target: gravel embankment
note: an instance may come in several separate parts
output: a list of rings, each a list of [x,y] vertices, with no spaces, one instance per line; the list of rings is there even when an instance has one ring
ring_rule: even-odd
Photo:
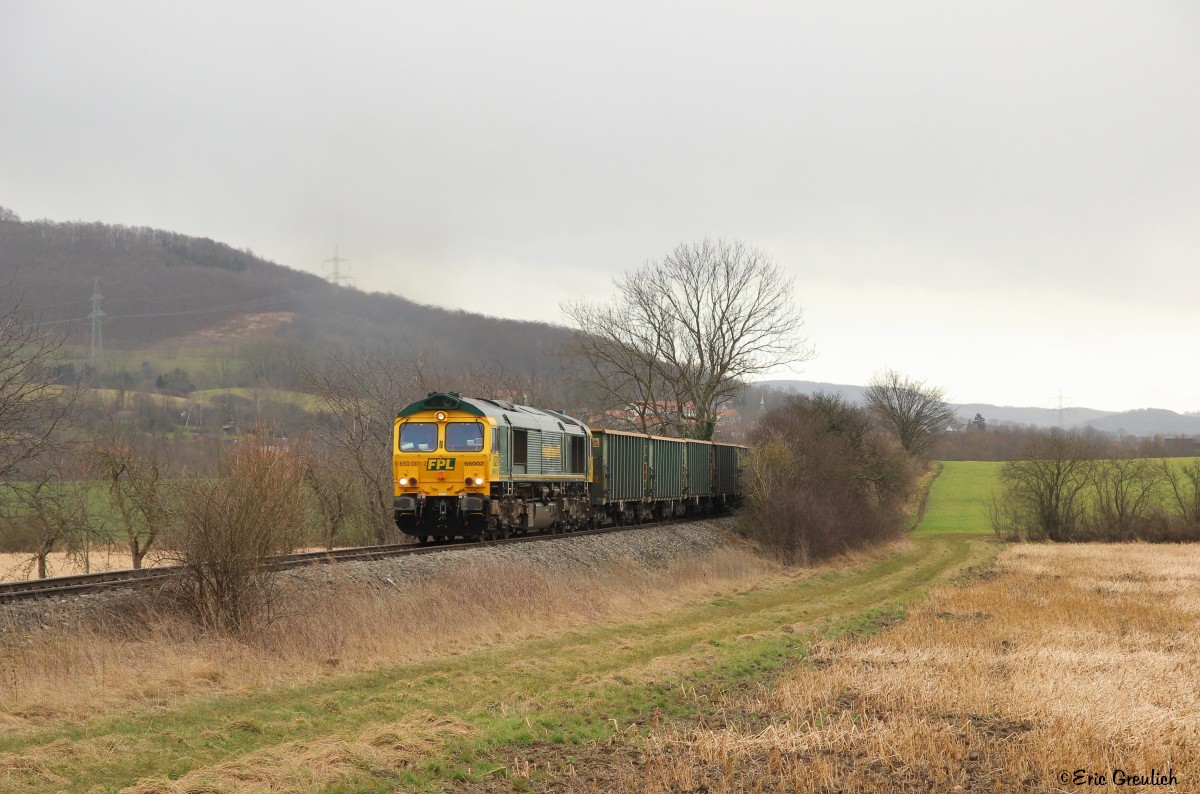
[[[468,561],[488,564],[536,566],[559,571],[605,569],[617,564],[633,564],[652,569],[667,567],[673,559],[703,556],[737,541],[732,533],[733,518],[722,518],[665,526],[658,526],[594,536],[566,536],[538,542],[476,547],[469,549],[362,562],[323,564],[282,572],[289,585],[307,589],[331,584],[392,587],[403,581],[420,581],[435,577],[440,569]],[[0,634],[72,623],[102,612],[112,613],[145,608],[144,596],[126,591],[57,598],[0,605]]]
[[[433,577],[443,567],[464,562],[505,565],[529,565],[559,571],[604,569],[618,563],[631,563],[648,568],[665,568],[673,559],[703,556],[734,541],[731,535],[732,519],[724,518],[675,525],[640,529],[594,536],[567,536],[535,542],[488,546],[431,554],[391,558],[377,561],[338,563],[334,566],[322,565],[288,571],[283,575],[304,586],[310,582],[328,582],[335,579],[346,584],[392,586],[401,581],[420,581]]]

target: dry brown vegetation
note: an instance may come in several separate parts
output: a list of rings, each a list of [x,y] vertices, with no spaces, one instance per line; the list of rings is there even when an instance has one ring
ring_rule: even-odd
[[[751,586],[778,576],[776,568],[740,547],[722,549],[705,558],[680,560],[658,571],[630,563],[588,571],[467,560],[449,566],[434,579],[369,586],[348,582],[332,567],[325,587],[287,585],[276,603],[286,605],[255,639],[237,642],[205,636],[190,619],[155,612],[151,604],[128,604],[89,625],[56,627],[21,636],[0,630],[0,729],[23,730],[62,721],[164,708],[226,692],[240,693],[437,657],[482,646],[496,646],[579,627],[644,618],[737,587]]]
[[[650,791],[1003,791],[1076,790],[1059,776],[1082,770],[1114,780],[1113,770],[1142,775],[1173,770],[1179,783],[1153,790],[1194,790],[1200,771],[1200,637],[1200,548],[1135,545],[1017,546],[1001,556],[995,574],[969,586],[938,589],[900,625],[867,640],[842,640],[818,646],[808,664],[767,690],[727,703],[725,723],[700,729],[664,728],[652,734],[645,766],[628,775],[626,788]]]

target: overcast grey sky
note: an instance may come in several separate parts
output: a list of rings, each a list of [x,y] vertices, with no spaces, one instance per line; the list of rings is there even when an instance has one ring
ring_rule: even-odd
[[[613,276],[703,236],[739,238],[768,252],[792,274],[817,358],[783,377],[860,384],[886,366],[945,387],[952,400],[1051,407],[1061,391],[1069,404],[1114,410],[1148,406],[1200,411],[1200,4],[1189,2],[1060,2],[522,3],[74,2],[0,0],[0,202],[26,219],[81,220],[151,226],[218,239],[286,265],[319,273],[337,245],[359,287],[499,316],[561,322],[561,299],[608,295]]]

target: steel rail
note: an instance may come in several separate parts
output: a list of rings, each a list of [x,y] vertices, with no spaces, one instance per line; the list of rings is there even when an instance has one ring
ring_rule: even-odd
[[[275,571],[340,562],[368,561],[400,556],[435,553],[521,543],[555,540],[669,526],[682,521],[677,520],[604,527],[588,530],[530,535],[491,540],[422,544],[389,544],[297,553],[269,558],[264,565],[267,569]],[[174,565],[148,568],[121,570],[0,583],[0,604],[58,596],[74,596],[111,589],[134,587],[175,577],[183,573],[187,566]]]

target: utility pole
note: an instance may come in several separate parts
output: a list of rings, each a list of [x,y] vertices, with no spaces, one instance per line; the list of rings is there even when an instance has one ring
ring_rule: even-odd
[[[101,360],[103,355],[102,328],[102,319],[105,315],[100,306],[101,296],[98,289],[98,276],[94,281],[94,293],[91,299],[92,309],[89,318],[91,322],[91,339],[90,362],[93,366],[97,366]]]
[[[343,263],[349,264],[350,260],[340,257],[338,253],[338,248],[335,244],[335,256],[329,259],[323,260],[323,264],[327,264],[332,265],[330,275],[327,276],[327,280],[339,286],[349,285],[354,279],[347,274],[343,274],[340,267]]]
[[[1061,387],[1060,388],[1057,399],[1058,425],[1061,429],[1064,425],[1064,414],[1065,410],[1064,405],[1064,398]]]

